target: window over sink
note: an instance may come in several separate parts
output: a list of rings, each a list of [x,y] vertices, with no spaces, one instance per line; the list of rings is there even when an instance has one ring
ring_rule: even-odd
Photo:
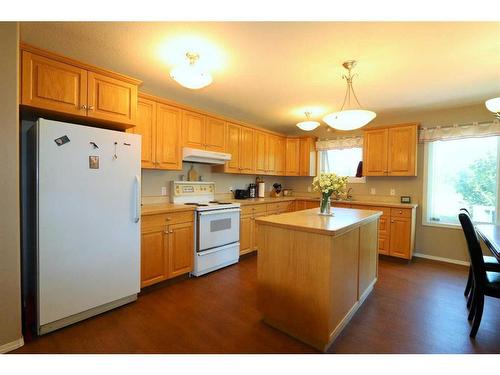
[[[342,176],[348,176],[349,178],[348,183],[356,183],[365,182],[365,177],[356,177],[358,166],[362,159],[363,152],[361,147],[353,147],[355,148],[335,149],[325,150],[319,151],[319,168],[320,172],[331,173],[335,173]]]

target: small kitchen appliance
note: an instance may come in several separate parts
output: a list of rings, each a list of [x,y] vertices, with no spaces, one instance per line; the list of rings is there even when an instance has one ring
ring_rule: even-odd
[[[237,199],[245,199],[249,198],[249,191],[247,190],[240,189],[236,189],[234,192],[234,198]]]
[[[256,196],[256,185],[254,183],[250,183],[248,189],[248,194],[249,198],[255,198]]]
[[[240,240],[239,236],[240,230],[240,203],[224,202],[215,200],[215,182],[171,181],[171,202],[175,204],[195,205],[194,257],[194,269],[192,275],[199,276],[233,264],[239,261]]]

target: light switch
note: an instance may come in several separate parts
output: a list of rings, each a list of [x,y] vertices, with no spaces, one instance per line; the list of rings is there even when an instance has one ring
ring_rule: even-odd
[[[391,188],[390,191],[390,195],[392,196],[396,195],[396,192],[394,188]]]

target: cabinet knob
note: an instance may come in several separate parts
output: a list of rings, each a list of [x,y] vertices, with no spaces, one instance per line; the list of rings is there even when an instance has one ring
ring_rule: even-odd
[[[165,234],[169,234],[169,231],[167,230],[164,231]]]
[[[394,220],[391,220],[391,223],[394,223]]]
[[[93,105],[89,105],[88,108],[90,110],[94,110],[94,106]]]
[[[399,214],[402,214],[402,210],[401,211],[400,209]]]
[[[171,235],[173,232],[174,234],[174,230],[170,230]]]
[[[171,221],[172,220],[169,216],[168,218],[167,216],[166,221]]]
[[[86,110],[87,109],[87,105],[82,105],[81,108],[82,109]]]

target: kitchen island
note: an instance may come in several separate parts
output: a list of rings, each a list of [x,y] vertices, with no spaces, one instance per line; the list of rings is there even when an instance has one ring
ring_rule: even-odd
[[[263,217],[255,220],[258,226],[258,305],[265,322],[323,351],[327,349],[339,334],[372,290],[377,279],[378,263],[378,220],[382,213],[378,211],[338,208],[334,208],[334,216],[320,216],[316,208],[307,210]]]

